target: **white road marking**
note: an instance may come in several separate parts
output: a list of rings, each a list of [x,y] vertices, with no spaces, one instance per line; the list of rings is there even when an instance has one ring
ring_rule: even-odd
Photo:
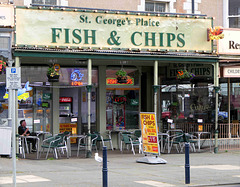
[[[148,185],[156,187],[168,187],[175,186],[175,185],[164,183],[156,181],[134,181],[134,182]]]
[[[240,166],[226,165],[204,165],[200,166],[190,166],[190,168],[197,169],[202,169],[200,168],[204,169],[208,169],[223,170],[240,170]]]
[[[32,175],[19,175],[21,176],[16,176],[16,183],[23,183],[38,182],[46,182],[51,180],[44,178]],[[13,178],[11,177],[0,177],[0,184],[9,184],[13,183]]]
[[[232,177],[240,177],[240,175],[235,175]]]

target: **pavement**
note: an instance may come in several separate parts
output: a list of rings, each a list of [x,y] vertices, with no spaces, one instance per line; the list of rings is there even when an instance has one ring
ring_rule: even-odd
[[[136,160],[145,156],[141,154],[132,155],[131,151],[124,151],[122,154],[119,150],[107,150],[108,182],[108,187],[153,187],[196,186],[229,186],[233,187],[240,186],[240,151],[236,151],[220,152],[216,154],[210,152],[190,153],[190,184],[185,184],[185,154],[161,154],[160,158],[166,160],[167,164],[153,164],[137,163]],[[52,158],[52,154],[47,161],[43,154],[39,160],[35,159],[35,154],[26,155],[26,159],[18,158],[16,162],[17,184],[18,187],[38,187],[42,186],[57,187],[66,187],[70,186],[79,187],[102,187],[102,163],[95,161],[93,152],[92,158],[85,158],[83,151],[79,157],[76,157],[76,152],[73,151],[73,156],[68,159],[64,155],[58,160]],[[12,181],[12,159],[4,157],[0,157],[0,186],[3,187],[13,186]],[[99,156],[102,157],[102,151],[99,151]]]

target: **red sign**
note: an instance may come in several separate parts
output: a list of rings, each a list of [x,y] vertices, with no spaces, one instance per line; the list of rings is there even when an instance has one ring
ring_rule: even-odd
[[[121,104],[125,102],[126,102],[126,96],[115,96],[114,101],[116,103]]]
[[[63,103],[61,102],[65,103],[72,102],[72,97],[61,97],[59,98],[59,102]]]
[[[109,85],[134,85],[134,78],[130,78],[126,80],[128,81],[125,83],[118,83],[118,82],[117,78],[107,78],[106,80],[106,84]]]

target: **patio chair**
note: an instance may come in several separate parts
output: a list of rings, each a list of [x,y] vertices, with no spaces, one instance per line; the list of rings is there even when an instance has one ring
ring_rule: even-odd
[[[82,148],[85,152],[86,150],[86,136],[82,136],[84,137],[80,137],[78,140],[78,144],[77,157],[79,156],[79,153]]]
[[[193,138],[197,138],[197,137],[192,135],[192,134],[185,133],[183,136],[183,138],[184,142],[186,142],[190,144],[189,145],[190,149],[194,152],[196,152],[195,145],[197,142],[198,141],[193,139]],[[185,143],[183,145],[181,148],[182,148],[181,153],[184,147],[185,147]]]
[[[111,136],[111,131],[108,132],[110,133],[107,133],[99,134],[100,140],[101,138],[102,146],[105,146],[105,142],[109,142],[110,145],[112,150],[114,150],[113,147]]]
[[[141,151],[140,145],[141,146],[139,141],[133,141],[130,135],[128,134],[122,134],[122,143],[123,141],[124,145],[127,145],[127,150],[128,148],[128,146],[131,145],[131,148],[134,155],[135,155],[135,153],[134,146],[138,146]],[[123,152],[123,148],[121,151]],[[122,145],[121,146],[122,148]]]
[[[58,155],[57,152],[59,147],[61,147],[62,139],[62,137],[60,136],[53,136],[55,137],[50,137],[44,140],[43,141],[42,145],[41,146],[42,150],[40,153],[40,157],[41,157],[41,152],[42,152],[45,150],[43,149],[48,149],[47,151],[46,158],[47,160],[48,156],[48,155],[51,149],[53,150],[55,158],[58,159]]]
[[[83,138],[79,138],[78,143],[78,148],[77,157],[79,154],[79,152],[81,148],[83,148],[87,149],[87,141],[86,143],[87,139],[87,135]],[[98,135],[94,133],[95,134],[90,134],[91,138],[91,151],[94,146],[95,148],[97,153],[98,149],[97,151],[97,141]]]
[[[172,137],[170,138],[172,138],[171,141],[169,153],[171,152],[173,146],[174,144],[178,153],[182,152],[182,147],[183,141],[184,143],[183,136],[185,134],[178,134],[180,135],[176,135]],[[179,152],[178,147],[179,145],[180,150]]]

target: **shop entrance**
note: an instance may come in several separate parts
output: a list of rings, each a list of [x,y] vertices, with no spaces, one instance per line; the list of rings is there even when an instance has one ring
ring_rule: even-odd
[[[107,89],[106,98],[106,113],[107,129],[110,130],[120,130],[131,129],[135,129],[139,128],[138,120],[139,112],[139,89],[127,89],[121,88],[117,89]]]

